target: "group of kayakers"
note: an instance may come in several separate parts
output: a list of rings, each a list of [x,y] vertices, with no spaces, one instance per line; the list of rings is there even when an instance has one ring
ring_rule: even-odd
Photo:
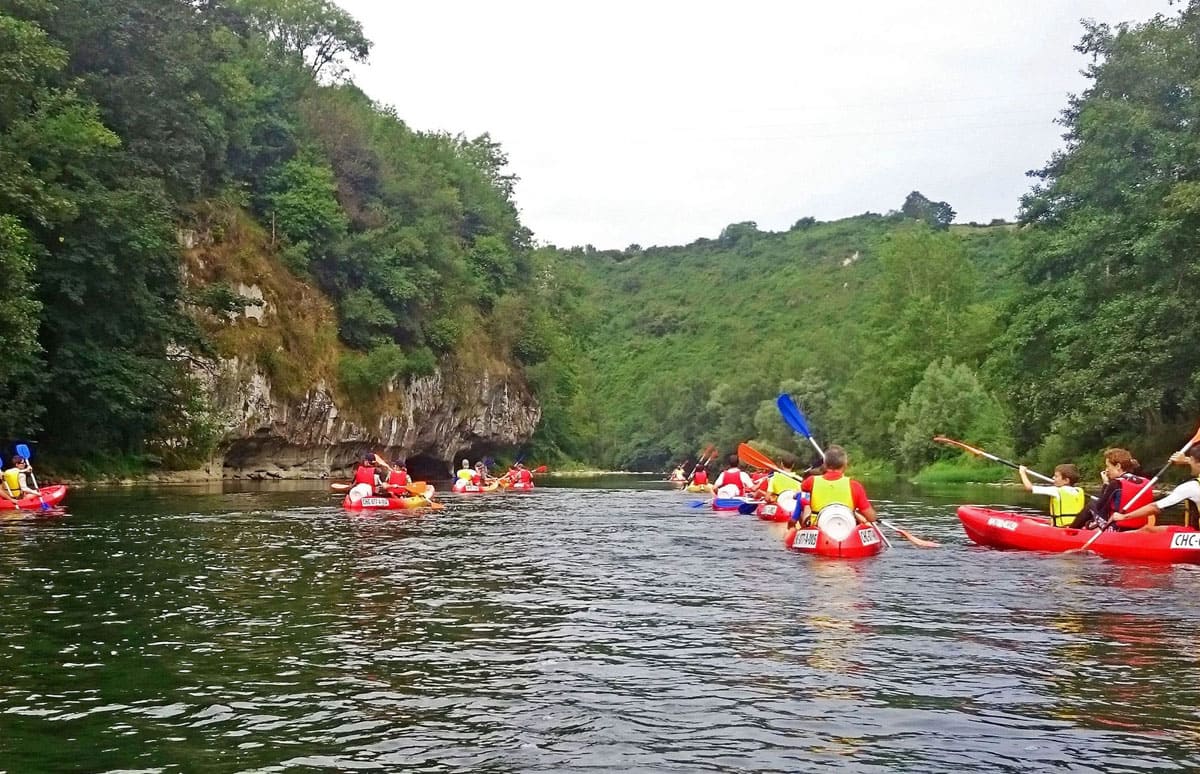
[[[390,465],[381,455],[367,452],[363,455],[354,472],[348,497],[354,500],[374,495],[383,496],[408,494],[408,485],[412,482],[405,464],[402,460]]]
[[[478,462],[472,468],[468,459],[462,459],[460,468],[456,473],[456,481],[465,483],[474,487],[485,488],[510,484],[523,488],[533,487],[533,479],[532,472],[520,461],[515,462],[506,473],[500,476],[491,476],[488,464],[483,461]]]
[[[848,453],[840,445],[832,445],[825,450],[823,459],[816,460],[807,470],[797,473],[798,458],[791,454],[783,454],[774,472],[747,473],[740,468],[739,454],[728,455],[726,469],[713,481],[715,497],[723,499],[745,499],[777,504],[790,513],[789,526],[802,528],[814,526],[821,512],[829,505],[842,505],[849,509],[860,523],[876,522],[877,515],[862,484],[847,475]]]
[[[1090,499],[1079,485],[1080,473],[1074,464],[1064,463],[1055,467],[1051,485],[1035,485],[1030,480],[1028,467],[1020,466],[1018,472],[1022,484],[1028,492],[1048,496],[1051,522],[1054,526],[1075,529],[1109,528],[1118,531],[1139,530],[1153,532],[1163,529],[1155,522],[1162,510],[1183,503],[1186,509],[1185,524],[1195,525],[1200,509],[1200,446],[1193,446],[1170,457],[1172,463],[1190,466],[1191,478],[1163,497],[1155,501],[1151,485],[1152,481],[1138,474],[1140,465],[1127,449],[1110,447],[1103,455],[1104,468],[1100,474],[1103,486],[1098,496]]]

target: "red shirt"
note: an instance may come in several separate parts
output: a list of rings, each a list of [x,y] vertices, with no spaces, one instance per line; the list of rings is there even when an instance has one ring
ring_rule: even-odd
[[[695,484],[703,485],[708,483],[708,476],[706,470],[700,469],[694,473],[693,480]]]
[[[854,506],[857,511],[864,513],[872,507],[863,487],[858,481],[851,479],[850,484],[851,493]],[[844,471],[828,471],[822,475],[826,480],[834,481],[844,477]],[[801,483],[801,491],[811,494],[813,486],[813,477],[809,476]]]

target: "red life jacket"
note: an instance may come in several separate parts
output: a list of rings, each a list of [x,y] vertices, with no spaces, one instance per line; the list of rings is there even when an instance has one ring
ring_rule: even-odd
[[[363,465],[359,465],[355,472],[353,480],[353,485],[366,484],[374,487],[375,481],[376,470],[373,466]]]
[[[473,485],[478,486],[483,486],[483,481],[482,477],[478,471],[473,473],[473,474],[470,480]]]
[[[388,482],[389,485],[398,486],[406,486],[410,483],[410,479],[406,471],[403,470],[393,469],[389,475]]]
[[[707,471],[705,469],[701,468],[694,473],[693,480],[694,484],[703,485],[708,483]]]
[[[527,469],[521,469],[518,473],[518,482],[522,484],[532,484],[533,481],[531,472]]]
[[[1119,511],[1123,513],[1130,512],[1154,501],[1154,494],[1149,487],[1140,496],[1135,498],[1149,480],[1126,472],[1119,480],[1122,486],[1119,492]],[[1116,527],[1123,529],[1133,529],[1145,526],[1148,520],[1148,516],[1135,519],[1118,519],[1113,522]]]
[[[742,496],[745,492],[744,486],[742,480],[742,472],[738,469],[732,468],[722,473],[716,484],[715,488],[719,490],[721,488],[728,485],[735,485],[738,491],[736,496]]]

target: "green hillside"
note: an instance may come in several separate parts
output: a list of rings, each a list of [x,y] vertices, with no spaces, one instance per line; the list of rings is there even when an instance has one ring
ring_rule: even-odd
[[[586,354],[589,406],[595,421],[591,453],[606,464],[647,468],[690,454],[708,441],[730,451],[739,440],[756,438],[779,447],[794,448],[770,401],[784,388],[800,399],[821,438],[854,446],[876,458],[890,458],[896,447],[890,432],[897,412],[930,364],[948,357],[974,372],[986,351],[1015,241],[1009,227],[979,228],[959,234],[902,216],[869,214],[821,224],[805,219],[783,234],[760,232],[752,222],[731,225],[715,240],[702,239],[685,247],[633,249],[617,253],[568,252],[582,266],[598,310]]]

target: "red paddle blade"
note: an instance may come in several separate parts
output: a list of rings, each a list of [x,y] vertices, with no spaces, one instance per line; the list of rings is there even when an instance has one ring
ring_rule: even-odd
[[[739,458],[748,464],[763,469],[773,469],[779,467],[762,453],[755,450],[747,444],[743,443],[738,446],[737,450]]]
[[[939,435],[933,438],[934,442],[940,443],[957,447],[975,456],[983,456],[984,452],[982,450],[960,441]]]
[[[543,473],[547,472],[548,469],[546,465],[542,465],[530,471],[535,474]]]

